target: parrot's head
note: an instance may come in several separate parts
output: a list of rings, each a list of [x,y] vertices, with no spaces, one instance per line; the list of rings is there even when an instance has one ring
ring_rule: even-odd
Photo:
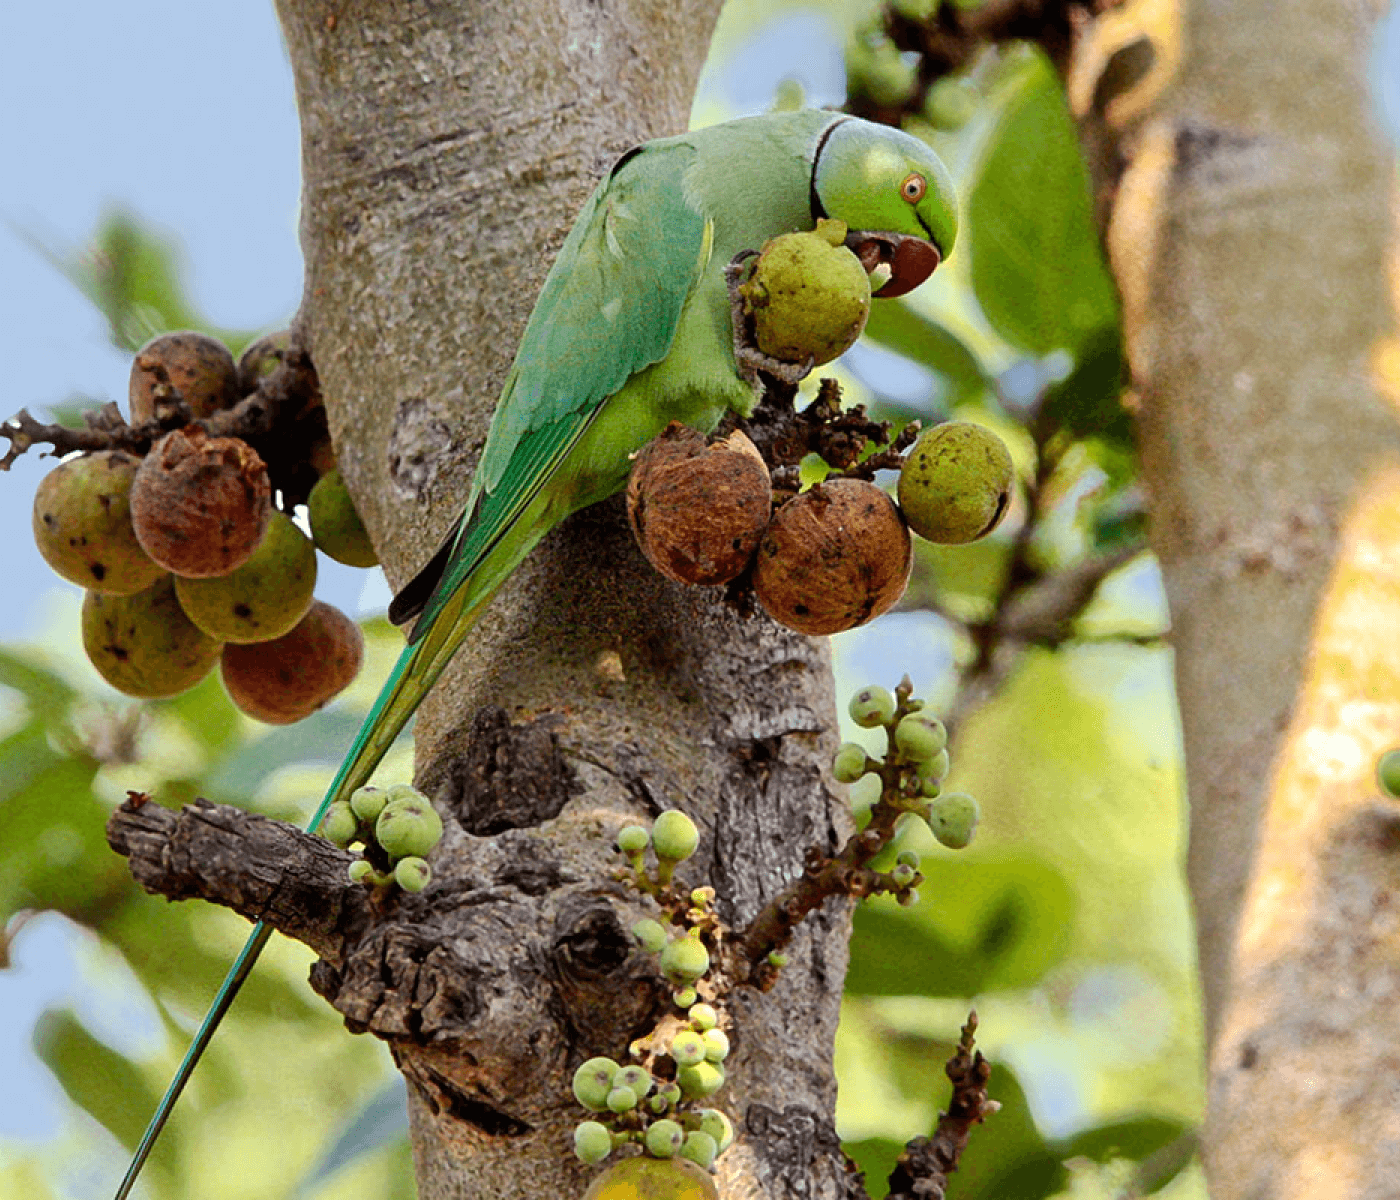
[[[926,143],[899,130],[854,118],[842,118],[827,128],[818,144],[813,164],[812,185],[814,215],[840,219],[853,231],[846,241],[871,268],[878,260],[888,264],[890,279],[875,294],[881,297],[900,296],[922,283],[953,248],[958,226],[958,203],[950,175],[941,160]]]

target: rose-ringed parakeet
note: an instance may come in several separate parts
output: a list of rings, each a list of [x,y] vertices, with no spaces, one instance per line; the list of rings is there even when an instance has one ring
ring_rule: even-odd
[[[926,144],[902,132],[829,111],[764,114],[645,144],[620,157],[586,203],[546,279],[498,402],[464,512],[434,558],[396,595],[389,614],[399,624],[415,618],[407,645],[308,828],[314,831],[327,809],[366,781],[505,578],[549,529],[575,510],[612,494],[624,485],[631,455],[675,420],[709,432],[729,410],[747,416],[757,401],[757,368],[775,366],[735,335],[727,267],[734,257],[786,232],[811,229],[821,217],[842,220],[854,234],[883,232],[889,278],[875,295],[899,295],[920,283],[952,248],[957,226],[956,201],[948,172]],[[117,1195],[124,1198],[188,1076],[269,935],[260,921],[233,966],[162,1101]]]

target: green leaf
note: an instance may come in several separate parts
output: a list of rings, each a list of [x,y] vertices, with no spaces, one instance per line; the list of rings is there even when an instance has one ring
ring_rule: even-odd
[[[872,1200],[881,1200],[888,1192],[888,1180],[904,1147],[897,1140],[881,1138],[871,1138],[858,1141],[843,1142],[842,1149],[864,1174],[866,1192]]]
[[[89,299],[108,321],[110,341],[120,350],[134,351],[159,332],[187,329],[197,330],[221,338],[236,356],[253,338],[252,332],[221,330],[206,319],[189,299],[181,279],[180,255],[177,243],[154,230],[129,211],[115,209],[104,216],[88,246],[79,254],[53,245],[33,233],[22,234],[28,243]]]
[[[0,686],[8,687],[22,695],[35,715],[50,718],[65,714],[76,696],[76,692],[62,677],[29,658],[5,649],[0,649]]]
[[[1143,1116],[1088,1129],[1056,1145],[1056,1152],[1064,1159],[1082,1157],[1103,1164],[1116,1159],[1127,1159],[1139,1162],[1163,1153],[1162,1169],[1153,1173],[1149,1189],[1154,1192],[1167,1185],[1190,1161],[1196,1148],[1191,1126],[1183,1122],[1155,1116]]]
[[[396,1077],[367,1100],[343,1126],[320,1160],[300,1181],[293,1194],[293,1200],[309,1200],[321,1183],[360,1158],[405,1141],[408,1135],[407,1098],[403,1076]]]
[[[136,1065],[91,1034],[70,1010],[50,1008],[41,1015],[32,1033],[36,1055],[46,1064],[70,1099],[101,1123],[128,1151],[134,1148],[142,1135],[147,1115],[154,1107],[158,1097]]]
[[[961,339],[943,324],[920,313],[903,302],[884,302],[872,306],[864,334],[872,341],[932,370],[946,385],[938,413],[920,413],[925,417],[942,414],[955,407],[976,400],[990,388],[991,383],[976,356]]]
[[[1060,874],[1043,860],[1026,857],[964,862],[940,856],[924,862],[926,902],[908,909],[868,902],[856,910],[846,991],[858,995],[913,995],[967,997],[995,990],[1030,987],[1061,958],[1074,907],[1073,892]]]
[[[973,286],[983,313],[1002,337],[1015,346],[1040,355],[1064,349],[1080,361],[1084,348],[1118,326],[1118,304],[1113,282],[1105,264],[1093,220],[1089,183],[1060,81],[1044,56],[1037,55],[1003,114],[999,130],[977,169],[967,200],[966,219]]]

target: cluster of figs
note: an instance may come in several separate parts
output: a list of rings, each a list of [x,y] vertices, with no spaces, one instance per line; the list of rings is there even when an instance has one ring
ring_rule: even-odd
[[[318,549],[339,561],[364,568],[378,561],[324,438],[312,451],[309,465],[318,477],[307,499],[311,537],[278,505],[288,498],[255,448],[237,436],[212,436],[197,422],[164,433],[143,456],[111,448],[67,459],[42,479],[35,497],[32,528],[41,554],[58,575],[86,589],[82,612],[82,643],[93,666],[117,691],[146,700],[174,696],[194,686],[219,665],[225,687],[237,708],[263,723],[288,724],[309,716],[347,686],[358,673],[363,657],[363,637],[352,618],[314,597]],[[201,333],[183,332],[158,336],[135,355],[129,384],[130,425],[152,421],[164,399],[176,390],[195,418],[207,418],[237,405],[280,360],[286,335],[273,335],[252,344],[237,363],[224,343]]]
[[[784,499],[774,489],[770,469],[753,442],[740,430],[713,441],[675,422],[638,454],[629,477],[627,507],[633,531],[647,560],[667,578],[694,585],[725,585],[748,573],[761,607],[779,623],[807,635],[829,635],[861,625],[891,608],[904,594],[914,562],[910,530],[932,543],[959,544],[974,541],[993,530],[1007,511],[1014,480],[1013,461],[997,434],[975,423],[954,421],[924,431],[902,462],[896,498],[868,479],[838,474]],[[815,232],[787,234],[768,242],[740,292],[758,349],[779,360],[817,365],[834,360],[857,339],[865,323],[872,289],[866,266],[843,242],[845,226],[823,221]]]

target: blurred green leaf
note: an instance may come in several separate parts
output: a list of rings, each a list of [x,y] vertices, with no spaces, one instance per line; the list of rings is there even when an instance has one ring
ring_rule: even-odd
[[[941,545],[928,542],[921,538],[914,539],[914,566],[907,592],[901,603],[903,608],[939,610],[965,622],[978,622],[990,617],[1004,585],[1012,550],[1009,538],[1002,536],[991,536],[961,545]]]
[[[1151,1190],[1156,1191],[1165,1186],[1188,1164],[1194,1152],[1194,1143],[1189,1138],[1193,1128],[1183,1122],[1152,1116],[1142,1116],[1104,1125],[1084,1131],[1056,1145],[1057,1151],[1064,1160],[1076,1157],[1087,1158],[1101,1164],[1117,1159],[1127,1159],[1140,1162],[1182,1143],[1186,1152],[1172,1157],[1151,1181]]]
[[[1126,444],[1130,436],[1129,418],[1118,399],[1127,374],[1116,291],[1104,259],[1093,217],[1089,181],[1060,81],[1046,60],[1038,53],[1021,75],[1021,85],[1003,113],[1000,127],[976,171],[966,205],[971,279],[979,304],[989,322],[1008,342],[1037,355],[1066,351],[1074,363],[1064,379],[1047,389],[1046,413],[1057,423],[1079,434],[1097,433]]]
[[[888,1193],[888,1180],[904,1147],[897,1140],[881,1138],[871,1138],[843,1143],[842,1148],[864,1174],[866,1191],[872,1200],[880,1200]]]
[[[339,764],[361,724],[363,718],[341,707],[319,711],[292,727],[275,729],[251,741],[235,745],[231,753],[216,762],[203,781],[203,794],[212,799],[243,804],[271,774],[285,767],[297,764]]]
[[[116,208],[103,217],[88,246],[80,254],[57,247],[35,234],[22,231],[21,236],[94,304],[108,322],[110,340],[119,349],[133,352],[158,333],[186,329],[198,330],[221,338],[236,356],[255,336],[252,332],[219,329],[206,319],[191,302],[182,283],[178,243],[142,222],[134,213]]]
[[[945,415],[950,409],[977,400],[991,385],[977,357],[958,336],[941,323],[916,311],[907,304],[896,302],[884,302],[872,306],[864,334],[872,341],[932,370],[947,386],[941,397],[938,411],[918,414],[925,418]]]
[[[21,694],[28,703],[32,713],[46,718],[65,713],[77,694],[63,678],[29,658],[6,649],[0,649],[0,686],[8,687]]]
[[[309,1200],[319,1185],[348,1165],[366,1155],[376,1153],[396,1143],[406,1142],[408,1134],[407,1099],[404,1078],[396,1075],[388,1084],[369,1098],[342,1127],[317,1164],[302,1179],[293,1193],[293,1200]]]
[[[35,1052],[55,1076],[69,1098],[101,1123],[128,1151],[134,1148],[142,1134],[148,1114],[153,1109],[158,1097],[136,1065],[91,1034],[70,1010],[50,1008],[41,1015],[32,1033]]]
[[[1035,984],[1060,957],[1073,911],[1073,891],[1059,873],[1042,859],[1024,858],[967,862],[941,858],[925,861],[926,884],[921,888],[921,904],[907,909],[868,902],[856,909],[847,992],[854,995],[913,995],[967,997],[995,990],[1025,987]]]

